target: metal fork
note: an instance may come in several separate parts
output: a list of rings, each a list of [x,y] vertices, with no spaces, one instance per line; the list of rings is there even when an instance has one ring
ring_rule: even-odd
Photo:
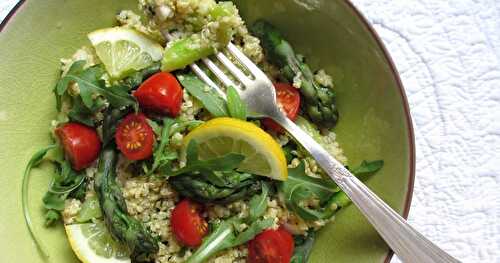
[[[218,52],[214,55],[227,69],[240,84],[236,83],[229,77],[214,62],[207,58],[201,59],[207,68],[227,87],[235,87],[243,101],[245,101],[250,111],[272,119],[278,123],[292,135],[315,159],[322,168],[349,197],[374,227],[399,258],[404,262],[426,263],[431,262],[460,262],[445,252],[414,229],[398,214],[358,179],[311,137],[283,114],[277,104],[275,90],[271,81],[256,65],[233,44],[229,43],[226,50],[252,75],[247,75],[222,52]],[[225,94],[218,86],[197,64],[193,62],[190,66],[194,73],[208,85],[213,88],[225,99]],[[163,32],[167,39],[172,39],[168,32]]]

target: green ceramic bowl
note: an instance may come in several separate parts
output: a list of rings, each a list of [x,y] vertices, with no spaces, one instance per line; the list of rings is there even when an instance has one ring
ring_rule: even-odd
[[[384,159],[386,164],[382,171],[368,181],[369,187],[398,212],[405,216],[408,212],[413,185],[414,171],[414,140],[407,102],[397,72],[381,42],[367,22],[349,2],[344,0],[318,0],[314,1],[296,0],[235,0],[248,23],[262,16],[277,25],[298,50],[307,57],[314,68],[322,67],[333,75],[338,93],[338,103],[341,119],[336,129],[339,141],[352,164],[356,164],[365,159]],[[51,90],[58,77],[59,58],[70,56],[78,47],[89,44],[85,33],[99,28],[111,26],[117,11],[126,8],[135,8],[136,0],[46,0],[42,1],[26,1],[18,6],[1,25],[0,42],[0,154],[0,192],[2,197],[0,211],[0,262],[42,262],[24,224],[21,209],[21,176],[26,163],[34,151],[50,142],[48,130],[51,121],[55,116],[55,103]],[[353,205],[339,212],[335,221],[322,230],[315,245],[310,262],[387,262],[391,254],[386,245]],[[30,210],[33,216],[36,234],[41,238],[50,255],[50,262],[77,262],[66,240],[62,227],[44,228],[43,223],[43,211],[40,200],[47,187],[51,169],[43,166],[33,172],[30,183]]]

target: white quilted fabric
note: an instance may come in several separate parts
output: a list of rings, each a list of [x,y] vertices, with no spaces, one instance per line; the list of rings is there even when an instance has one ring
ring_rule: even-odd
[[[410,215],[411,224],[439,245],[464,262],[485,263],[493,262],[500,263],[500,0],[352,0],[372,23],[384,41],[400,72],[409,100],[416,133],[417,151],[417,174],[414,197]],[[4,17],[17,0],[0,0],[0,21]]]
[[[417,156],[417,173],[414,196],[410,216],[411,224],[450,253],[465,262],[500,262],[500,2],[496,0],[396,0],[353,0],[355,4],[372,23],[386,44],[399,70],[408,95],[415,129]]]

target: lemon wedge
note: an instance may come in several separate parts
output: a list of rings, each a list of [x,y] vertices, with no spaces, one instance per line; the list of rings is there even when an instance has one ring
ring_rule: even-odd
[[[229,153],[243,154],[245,158],[238,168],[240,171],[268,177],[277,180],[283,181],[287,179],[287,165],[285,156],[280,146],[270,135],[260,128],[252,123],[232,118],[223,117],[213,119],[201,125],[193,130],[184,138],[182,151],[184,155],[188,144],[191,140],[195,140],[198,144],[199,150],[199,158],[202,160],[207,160],[222,156]]]
[[[143,34],[133,29],[120,27],[114,27],[112,28],[107,28],[94,31],[88,34],[88,37],[94,47],[99,58],[104,65],[111,78],[115,80],[120,79],[135,71],[140,70],[149,66],[155,61],[159,61],[163,55],[163,47],[159,44],[150,39]]]
[[[130,263],[131,261],[127,254],[126,248],[113,240],[102,221],[94,223],[77,224],[65,225],[65,230],[71,247],[79,260],[85,263]]]

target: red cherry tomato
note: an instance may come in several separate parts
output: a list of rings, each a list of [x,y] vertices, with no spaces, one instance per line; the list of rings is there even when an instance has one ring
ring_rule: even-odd
[[[275,83],[274,86],[276,90],[277,102],[280,108],[286,115],[290,120],[294,121],[297,117],[300,105],[300,94],[298,90],[289,84],[283,83]],[[274,131],[280,133],[284,132],[283,128],[280,125],[269,118],[262,119],[262,123],[266,128]]]
[[[175,77],[171,73],[163,72],[159,72],[150,77],[145,81],[141,85],[133,94],[137,99],[141,108],[145,110],[160,114],[165,114],[174,117],[180,112],[181,104],[182,104],[183,92],[181,86]]]
[[[67,123],[55,130],[56,134],[63,146],[65,154],[72,164],[73,169],[79,171],[91,165],[97,158],[100,150],[101,144],[100,140],[95,129],[78,123]]]
[[[124,154],[127,159],[132,160],[142,160],[150,157],[153,152],[153,146],[155,138],[154,133],[151,127],[148,123],[145,116],[141,113],[137,114],[133,113],[126,116],[119,124],[115,134],[115,138],[118,149]]]
[[[172,212],[171,219],[171,225],[172,231],[179,242],[187,246],[194,247],[198,246],[202,243],[202,239],[208,232],[208,225],[206,221],[201,217],[200,212],[200,205],[191,201],[187,199],[185,199],[176,205]]]
[[[294,247],[294,243],[293,238],[290,233],[285,230],[286,229],[280,227],[278,230],[267,230],[259,234],[253,239],[248,243],[248,261],[251,263],[289,263],[293,253]]]

